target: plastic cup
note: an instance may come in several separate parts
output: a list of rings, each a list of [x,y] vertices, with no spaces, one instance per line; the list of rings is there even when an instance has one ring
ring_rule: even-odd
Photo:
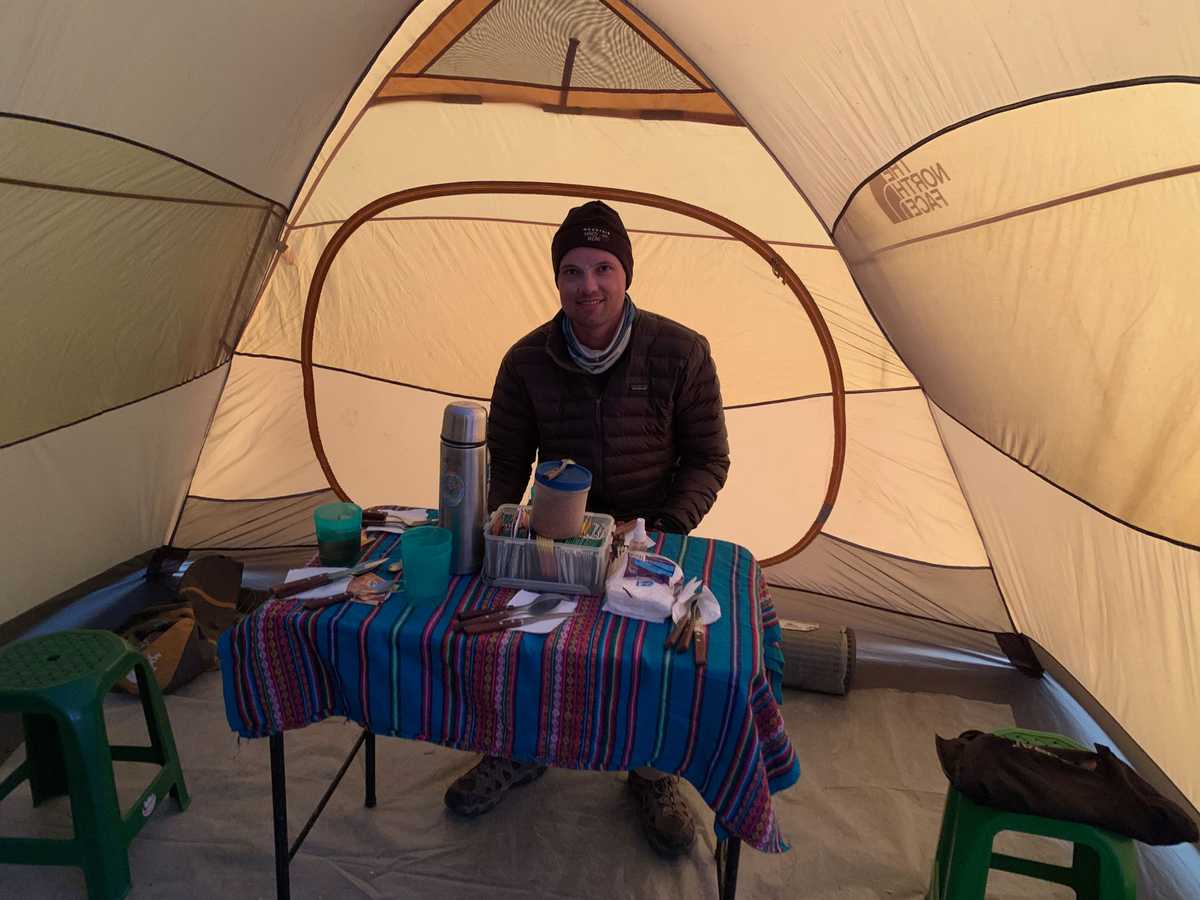
[[[405,532],[401,542],[401,555],[404,573],[404,591],[411,602],[437,602],[445,597],[449,585],[452,542],[452,532],[447,528],[432,526],[422,526]]]
[[[314,523],[320,560],[323,566],[349,566],[357,562],[361,548],[362,511],[356,504],[344,502],[334,502],[318,506],[314,511]]]

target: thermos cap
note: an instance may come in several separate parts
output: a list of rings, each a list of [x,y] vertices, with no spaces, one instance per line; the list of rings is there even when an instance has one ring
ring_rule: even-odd
[[[486,440],[486,431],[487,411],[482,405],[471,401],[458,401],[447,405],[444,411],[441,435],[442,440],[458,445],[474,446],[483,444]]]

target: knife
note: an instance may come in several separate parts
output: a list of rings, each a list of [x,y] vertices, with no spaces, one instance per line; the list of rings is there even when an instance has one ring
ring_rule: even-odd
[[[693,648],[694,662],[697,668],[706,667],[707,657],[708,631],[708,626],[698,621],[695,628]]]
[[[512,628],[549,620],[570,618],[576,615],[575,611],[569,612],[553,612],[530,616],[522,616],[516,615],[500,619],[486,619],[461,621],[456,624],[456,629],[471,634],[475,634],[506,630]]]
[[[352,567],[321,573],[305,578],[276,585],[270,589],[269,594],[276,598],[284,598],[331,583],[331,582],[365,573],[387,561],[387,557],[382,557],[368,562],[361,562]]]

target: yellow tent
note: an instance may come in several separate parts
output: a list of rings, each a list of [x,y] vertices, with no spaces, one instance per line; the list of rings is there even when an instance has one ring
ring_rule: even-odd
[[[47,599],[130,557],[160,548],[251,554],[311,545],[311,509],[334,495],[329,474],[355,502],[436,505],[437,426],[448,398],[487,399],[501,354],[556,309],[548,243],[570,200],[555,185],[569,183],[642,192],[716,213],[760,238],[803,282],[837,351],[832,365],[804,306],[750,246],[674,204],[615,203],[631,231],[638,270],[634,299],[708,335],[721,378],[732,449],[731,478],[699,532],[744,543],[763,561],[781,614],[820,606],[871,619],[872,627],[951,646],[993,646],[993,634],[1020,635],[1135,741],[1193,805],[1200,805],[1200,369],[1194,221],[1200,209],[1200,12],[1195,5],[1149,0],[1112,6],[921,0],[729,3],[716,0],[444,0],[353,3],[78,4],[65,1],[0,8],[0,327],[9,348],[0,361],[0,497],[10,518],[1,550],[0,622],[28,622]],[[543,193],[457,192],[391,207],[358,227],[332,263],[312,325],[309,403],[304,397],[303,323],[313,272],[333,234],[359,209],[380,196],[432,184],[523,181]],[[795,552],[814,521],[820,534]]]

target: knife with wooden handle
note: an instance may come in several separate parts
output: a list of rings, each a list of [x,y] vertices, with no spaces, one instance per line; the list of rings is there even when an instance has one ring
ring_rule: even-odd
[[[271,596],[282,599],[309,590],[314,589],[344,578],[359,575],[372,569],[387,561],[386,556],[364,563],[360,563],[352,567],[318,574],[294,581],[286,582],[272,587],[269,592]]]
[[[339,594],[323,597],[309,598],[302,601],[303,608],[308,609],[320,609],[336,603],[345,602],[355,599],[355,595],[348,591]]]
[[[696,667],[699,668],[706,666],[707,659],[708,625],[701,622],[697,621],[694,632],[693,654]]]
[[[569,612],[555,612],[532,616],[521,616],[517,615],[496,619],[483,618],[457,623],[456,628],[467,633],[476,634],[500,631],[548,620],[570,618],[577,614],[574,610]]]
[[[677,650],[684,631],[690,621],[689,615],[684,615],[675,623],[668,636],[664,644],[665,648],[675,647]]]
[[[690,608],[689,615],[685,618],[686,626],[678,646],[681,650],[686,652],[690,648],[699,624],[699,611],[697,606],[694,602]]]

